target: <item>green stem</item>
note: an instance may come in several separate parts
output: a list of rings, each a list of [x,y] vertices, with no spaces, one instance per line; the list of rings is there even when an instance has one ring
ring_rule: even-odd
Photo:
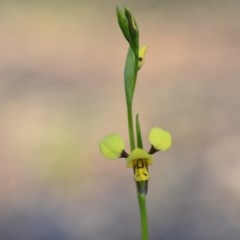
[[[131,150],[132,152],[135,148],[135,139],[133,123],[132,102],[136,83],[138,67],[138,57],[139,56],[135,55],[134,68],[133,82],[133,86],[130,99],[127,97],[130,95],[126,94],[127,111],[128,125],[128,126],[130,145]],[[140,194],[138,190],[138,184],[136,184],[136,187],[138,200],[140,212],[141,228],[141,239],[144,240],[148,240],[148,223],[147,216],[146,199],[146,195],[144,194]],[[141,147],[142,149],[142,142],[140,128],[139,121],[137,117],[136,124],[137,129],[136,129],[138,141],[137,147]]]
[[[127,108],[128,124],[129,135],[130,143],[131,151],[135,149],[135,145],[134,132],[133,122],[132,111],[132,104],[127,104]]]
[[[144,240],[148,240],[148,221],[147,216],[146,199],[146,195],[139,194],[138,190],[138,186],[137,189],[137,194],[139,206],[140,213],[141,229],[141,239]],[[127,108],[128,124],[129,136],[130,140],[130,144],[131,150],[134,150],[135,148],[134,129],[133,126],[132,107],[132,104],[127,104]],[[137,123],[139,124],[139,122]],[[141,126],[137,126],[139,127]],[[140,137],[141,139],[141,136]]]
[[[150,239],[148,237],[148,221],[147,216],[146,199],[146,195],[142,195],[138,194],[138,199],[140,212],[141,226],[141,230],[142,240],[146,240]]]

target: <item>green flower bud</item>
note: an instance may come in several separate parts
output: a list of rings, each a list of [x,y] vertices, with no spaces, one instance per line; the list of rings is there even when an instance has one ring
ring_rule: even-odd
[[[123,33],[123,34],[128,42],[131,43],[131,38],[129,30],[129,23],[127,18],[125,14],[125,11],[120,9],[118,6],[116,9],[118,21],[120,27]]]
[[[138,56],[139,46],[139,32],[137,24],[135,19],[128,8],[124,8],[124,10],[121,10],[118,6],[116,9],[118,21],[120,27],[126,39],[129,43],[132,49],[136,56]]]
[[[125,8],[125,15],[128,20],[129,24],[129,30],[131,38],[131,44],[130,44],[135,54],[138,56],[139,48],[139,32],[136,20],[135,20],[134,16],[133,16],[128,8]]]

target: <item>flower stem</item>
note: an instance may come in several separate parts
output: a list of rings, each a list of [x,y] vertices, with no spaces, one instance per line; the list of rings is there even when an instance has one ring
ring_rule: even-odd
[[[137,184],[136,183],[137,194],[139,206],[140,213],[141,229],[141,239],[144,240],[148,240],[148,221],[147,216],[146,199],[146,195],[144,194],[140,194],[138,190]],[[135,145],[134,130],[133,125],[132,108],[132,104],[127,104],[127,108],[128,126],[129,134],[131,151],[135,149]]]
[[[150,239],[148,237],[148,221],[147,216],[146,199],[146,195],[142,195],[138,193],[138,199],[140,212],[141,226],[141,230],[142,240],[146,240]]]
[[[127,104],[127,109],[128,123],[129,137],[130,141],[130,145],[131,151],[135,149],[135,145],[134,130],[133,124],[132,109],[132,104]]]

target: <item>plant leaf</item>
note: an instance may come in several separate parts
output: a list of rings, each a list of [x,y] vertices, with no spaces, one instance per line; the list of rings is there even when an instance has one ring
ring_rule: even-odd
[[[136,128],[137,142],[137,147],[139,148],[143,148],[142,137],[140,124],[139,119],[138,113],[136,116]]]
[[[131,47],[129,47],[129,48],[126,60],[124,74],[125,88],[126,100],[127,104],[132,104],[133,97],[136,83],[136,80],[138,68],[138,62],[134,53]]]

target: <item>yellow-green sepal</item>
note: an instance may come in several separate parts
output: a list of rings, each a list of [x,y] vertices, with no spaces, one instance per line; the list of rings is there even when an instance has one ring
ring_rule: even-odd
[[[129,155],[127,159],[127,167],[132,168],[133,168],[136,160],[141,159],[145,159],[148,165],[151,165],[152,163],[152,155],[148,154],[145,150],[140,148],[137,148],[133,150]]]

